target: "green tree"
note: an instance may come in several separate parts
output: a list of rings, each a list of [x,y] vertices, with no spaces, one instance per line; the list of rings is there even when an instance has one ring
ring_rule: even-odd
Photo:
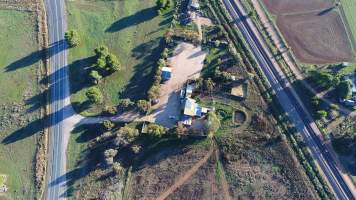
[[[64,37],[68,44],[71,48],[74,47],[78,46],[80,42],[80,40],[78,32],[75,30],[70,30],[66,32]]]
[[[102,78],[102,77],[99,73],[98,71],[94,70],[93,69],[90,73],[90,76],[94,83],[97,84],[99,83]]]
[[[170,8],[171,5],[171,1],[169,0],[157,0],[156,2],[157,10],[158,8],[158,13],[161,14],[165,11]]]
[[[212,138],[213,136],[220,127],[221,126],[220,121],[216,114],[214,112],[210,112],[207,114],[207,118],[205,124],[205,129],[207,133],[209,138]]]
[[[123,126],[125,127],[121,127],[117,133],[119,135],[123,137],[121,138],[123,138],[129,143],[133,142],[139,135],[139,131],[137,129],[129,127],[130,126]]]
[[[116,163],[113,163],[112,167],[113,171],[116,175],[121,175],[123,171],[123,168],[119,162],[114,162]]]
[[[352,83],[348,80],[344,80],[346,81],[342,81],[337,85],[336,90],[337,96],[342,99],[348,99],[350,98],[352,94],[351,90],[352,86]]]
[[[148,113],[150,111],[151,107],[151,106],[150,102],[149,102],[145,100],[138,100],[136,104],[138,109],[143,113]]]
[[[95,87],[91,87],[86,91],[86,95],[90,102],[94,103],[99,104],[103,102],[103,96],[99,88],[94,86]]]
[[[108,130],[108,131],[113,129],[115,126],[115,125],[112,121],[108,120],[104,120],[102,123],[103,127],[107,130]]]
[[[96,66],[101,69],[105,69],[107,64],[106,65],[106,61],[105,57],[99,57],[96,62]]]
[[[316,116],[318,119],[322,119],[326,117],[328,114],[325,110],[319,110],[318,112],[317,110]]]
[[[160,137],[165,134],[166,134],[167,131],[165,127],[161,126],[160,125],[151,123],[147,127],[147,134],[154,137]]]
[[[115,72],[119,70],[120,70],[120,64],[118,59],[114,54],[110,54],[106,56],[106,62],[108,69],[108,71]]]
[[[109,50],[107,46],[101,45],[103,46],[98,46],[98,47],[94,49],[94,53],[95,53],[97,57],[105,57],[109,54]]]

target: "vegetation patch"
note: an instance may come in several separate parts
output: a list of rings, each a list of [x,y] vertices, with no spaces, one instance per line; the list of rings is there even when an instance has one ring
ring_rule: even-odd
[[[101,113],[105,108],[118,105],[122,99],[129,98],[135,101],[146,97],[151,81],[155,73],[156,64],[162,51],[162,38],[171,20],[171,14],[168,10],[160,15],[157,12],[156,1],[152,0],[144,1],[135,0],[113,1],[94,1],[80,0],[78,1],[67,1],[68,20],[69,28],[77,30],[80,38],[80,44],[76,47],[71,49],[69,57],[70,63],[70,72],[72,97],[71,98],[73,105],[77,112],[86,115],[96,115]],[[93,50],[102,45],[107,46],[111,54],[116,56],[121,65],[120,70],[113,73],[107,76],[103,76],[101,80],[97,85],[103,96],[103,103],[91,104],[86,97],[87,88],[93,84],[92,77],[98,76],[89,76],[96,62],[96,58]]]
[[[0,47],[0,64],[0,85],[2,86],[0,95],[0,172],[8,175],[7,185],[9,189],[6,195],[11,199],[35,199],[34,162],[35,154],[38,135],[43,129],[40,110],[44,99],[40,91],[40,87],[38,83],[40,72],[40,61],[42,58],[42,51],[39,51],[39,46],[37,38],[38,34],[37,29],[37,17],[35,12],[26,12],[14,10],[6,10],[0,9],[0,40],[2,41]]]

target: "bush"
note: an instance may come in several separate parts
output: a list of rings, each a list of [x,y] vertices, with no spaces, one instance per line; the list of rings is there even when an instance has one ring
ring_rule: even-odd
[[[322,119],[326,117],[328,114],[325,110],[319,110],[318,112],[317,110],[316,116],[318,119]]]
[[[103,102],[103,96],[99,88],[94,86],[95,87],[91,87],[87,90],[86,95],[88,99],[91,103],[94,103],[99,104]]]
[[[138,154],[141,150],[141,146],[137,145],[133,145],[131,148],[132,151],[136,154]]]
[[[133,103],[129,98],[124,99],[120,100],[119,104],[119,108],[120,107],[124,109],[128,108],[134,105],[134,101]]]
[[[166,128],[157,124],[149,124],[147,127],[147,134],[154,137],[161,137],[162,135],[166,134],[167,131]]]
[[[149,102],[145,100],[138,100],[136,104],[137,107],[140,111],[141,112],[146,114],[149,113],[150,109],[151,111],[151,106],[150,102]]]
[[[105,130],[112,130],[113,127],[114,129],[115,124],[109,120],[104,120],[103,123],[102,123]]]
[[[64,37],[68,44],[70,48],[78,46],[80,42],[79,35],[77,31],[75,30],[71,30],[66,32]]]
[[[107,114],[113,115],[117,114],[117,107],[115,106],[105,106],[105,109],[104,109]]]
[[[129,143],[133,142],[139,135],[139,131],[137,129],[126,126],[121,128],[120,128],[117,134],[119,135]]]
[[[310,73],[312,81],[316,83],[317,85],[323,89],[328,89],[336,85],[338,81],[338,78],[335,78],[330,74],[326,72],[316,71],[318,70],[312,70]]]

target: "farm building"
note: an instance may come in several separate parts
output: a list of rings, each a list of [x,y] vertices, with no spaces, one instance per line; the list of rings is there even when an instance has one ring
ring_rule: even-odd
[[[195,100],[188,97],[185,100],[183,111],[183,115],[182,120],[183,124],[187,125],[191,125],[192,123],[193,118],[197,117],[201,117],[205,115],[209,110],[208,108],[202,107],[198,104],[197,104]]]
[[[164,67],[163,66],[161,75],[162,81],[167,81],[171,78],[172,72],[172,68],[166,67]]]

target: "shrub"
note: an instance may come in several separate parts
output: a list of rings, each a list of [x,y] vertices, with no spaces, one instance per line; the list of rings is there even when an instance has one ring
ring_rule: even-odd
[[[120,107],[125,109],[130,107],[134,105],[134,101],[133,103],[130,99],[126,98],[127,99],[122,99],[119,103],[119,105]]]
[[[171,0],[157,0],[156,2],[157,10],[158,8],[158,13],[161,14],[170,8],[171,4]]]
[[[145,100],[138,100],[136,104],[137,107],[140,111],[141,112],[146,114],[149,113],[150,109],[151,109],[151,105],[150,102],[149,102]]]
[[[326,117],[328,115],[326,111],[324,110],[319,110],[318,112],[317,110],[316,116],[318,119],[322,119]]]
[[[129,143],[133,142],[139,135],[139,131],[137,129],[126,126],[121,128],[120,128],[117,134],[119,135]]]
[[[167,131],[166,128],[157,124],[149,124],[147,127],[147,134],[154,137],[161,137],[162,135],[166,134]]]
[[[71,30],[66,32],[64,37],[68,44],[71,48],[74,47],[78,46],[80,42],[79,35],[77,31],[75,30]]]
[[[141,146],[137,145],[133,145],[131,148],[132,151],[136,154],[138,154],[141,150]]]
[[[107,114],[113,115],[117,114],[117,107],[115,106],[105,106],[105,109],[104,109]]]
[[[104,120],[102,124],[103,124],[103,127],[107,130],[112,130],[113,127],[114,129],[115,124],[109,120]]]
[[[87,90],[86,95],[88,99],[90,102],[98,104],[103,102],[103,96],[99,88],[94,86],[95,87],[91,87]]]

